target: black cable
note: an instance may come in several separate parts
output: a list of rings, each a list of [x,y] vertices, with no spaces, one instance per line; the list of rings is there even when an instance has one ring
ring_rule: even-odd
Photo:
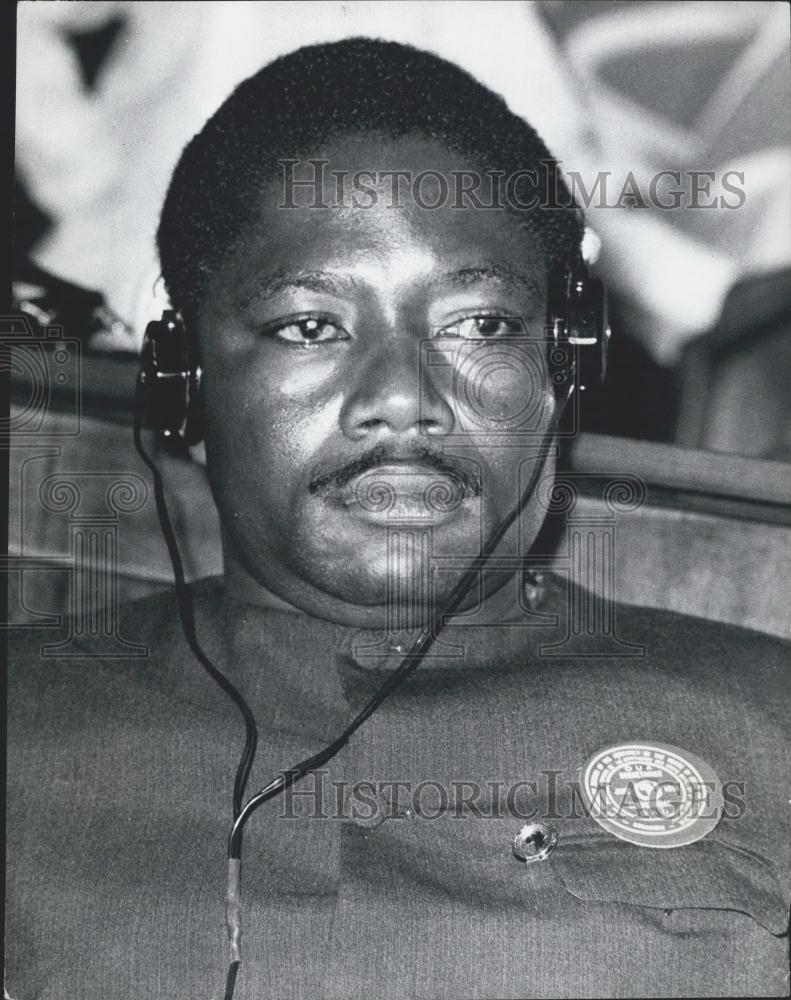
[[[233,816],[235,821],[241,813],[247,783],[257,749],[257,729],[254,717],[242,695],[226,676],[217,669],[201,648],[197,635],[191,589],[186,583],[182,561],[173,527],[168,513],[161,474],[142,444],[141,432],[144,409],[143,400],[144,387],[138,380],[133,426],[133,435],[135,448],[152,475],[156,508],[173,569],[178,608],[183,631],[188,645],[196,658],[211,677],[237,705],[245,723],[245,744],[235,778],[233,796]]]
[[[233,995],[240,962],[238,960],[234,960],[229,964],[224,995],[224,1000],[233,1000]]]

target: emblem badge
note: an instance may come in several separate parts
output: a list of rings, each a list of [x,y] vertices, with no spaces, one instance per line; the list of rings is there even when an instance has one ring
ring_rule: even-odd
[[[642,846],[656,848],[678,847],[693,843],[710,833],[719,822],[723,808],[722,784],[709,764],[687,751],[666,744],[629,743],[608,747],[596,753],[582,769],[582,789],[590,814],[601,827],[620,839]]]

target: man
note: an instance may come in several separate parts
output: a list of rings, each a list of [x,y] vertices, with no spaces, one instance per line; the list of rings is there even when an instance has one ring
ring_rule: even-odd
[[[459,68],[396,43],[352,40],[300,50],[268,66],[238,89],[187,148],[173,178],[158,233],[163,275],[205,372],[201,389],[207,466],[223,529],[225,579],[200,582],[191,594],[198,655],[228,679],[255,717],[261,737],[246,794],[331,744],[398,668],[413,639],[453,595],[469,564],[501,528],[527,485],[540,484],[417,669],[315,773],[261,807],[244,826],[243,957],[223,986],[228,957],[222,929],[223,859],[241,731],[236,708],[200,668],[179,626],[176,600],[148,600],[126,609],[124,631],[151,649],[146,661],[78,659],[40,660],[40,637],[15,653],[10,778],[8,991],[15,997],[334,997],[440,997],[782,995],[788,990],[788,662],[783,643],[660,611],[619,608],[617,651],[566,628],[583,595],[555,577],[523,579],[517,571],[542,523],[541,488],[552,474],[551,436],[574,373],[559,371],[543,339],[547,302],[556,268],[579,265],[581,223],[561,189],[547,205],[549,156],[534,132]],[[186,436],[202,461],[195,425]]]

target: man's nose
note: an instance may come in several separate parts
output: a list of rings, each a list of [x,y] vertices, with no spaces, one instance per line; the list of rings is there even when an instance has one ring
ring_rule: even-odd
[[[341,427],[345,435],[352,440],[375,440],[392,435],[406,436],[416,434],[440,436],[451,433],[455,423],[454,412],[421,362],[421,341],[405,335],[393,339],[370,352],[364,363],[355,365],[353,386],[340,413]]]

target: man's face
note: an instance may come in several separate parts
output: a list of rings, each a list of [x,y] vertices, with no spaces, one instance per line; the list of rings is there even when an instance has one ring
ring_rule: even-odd
[[[383,626],[389,601],[405,599],[425,610],[431,587],[435,600],[448,591],[499,521],[515,504],[533,467],[541,436],[552,414],[553,398],[544,362],[545,267],[537,244],[504,209],[485,209],[456,198],[453,172],[471,168],[442,145],[414,137],[385,142],[359,136],[333,142],[320,155],[327,161],[321,208],[310,188],[285,189],[282,178],[269,183],[237,248],[212,278],[197,319],[203,361],[209,473],[223,524],[226,569],[312,614],[351,624]],[[363,180],[376,197],[355,188],[355,172],[397,170],[417,175],[428,169],[441,173],[449,186],[443,202],[438,181],[425,178],[416,201],[409,180],[400,181],[400,207],[394,207],[393,178]],[[512,555],[526,551],[541,523],[534,501],[505,546]],[[305,157],[293,176],[308,176]]]

